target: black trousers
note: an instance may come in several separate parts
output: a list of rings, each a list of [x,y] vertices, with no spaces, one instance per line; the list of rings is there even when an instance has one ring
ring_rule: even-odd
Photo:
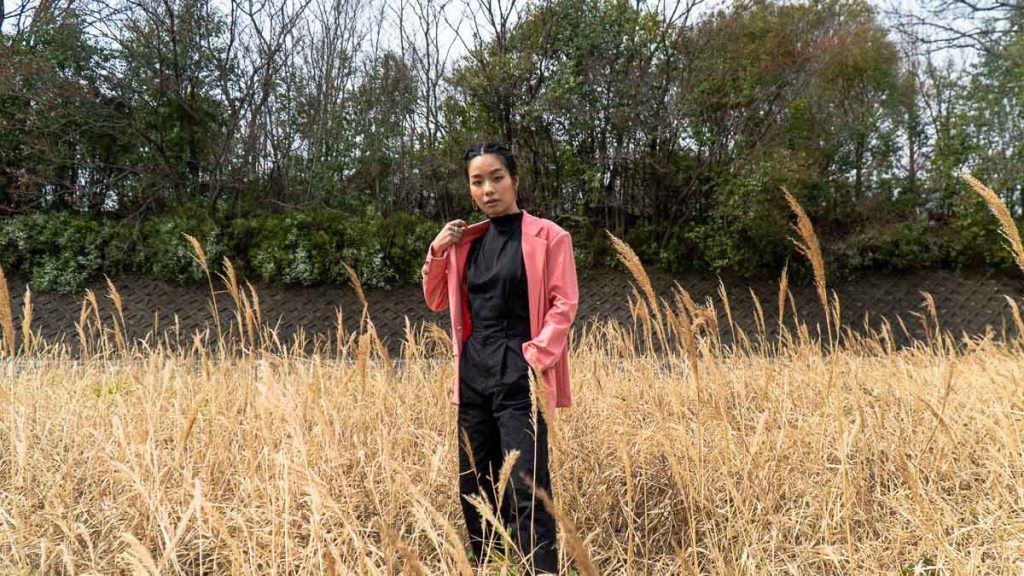
[[[555,520],[534,492],[533,485],[551,494],[547,425],[538,409],[535,428],[533,420],[528,373],[531,369],[523,357],[520,345],[530,338],[507,326],[496,326],[486,323],[475,323],[470,338],[465,345],[460,367],[460,404],[458,408],[459,486],[461,504],[475,557],[479,563],[490,539],[500,547],[503,539],[488,527],[475,506],[465,498],[475,494],[483,496],[497,512],[500,520],[508,529],[513,541],[522,553],[530,557],[533,572],[558,573]],[[514,450],[519,451],[502,494],[496,494],[500,471],[507,455]]]

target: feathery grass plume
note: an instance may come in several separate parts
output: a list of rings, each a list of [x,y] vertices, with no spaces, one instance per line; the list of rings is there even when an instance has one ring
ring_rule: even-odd
[[[78,335],[81,354],[84,358],[90,356],[90,343],[87,332],[89,321],[89,316],[88,301],[83,298],[81,305],[79,319],[75,324],[75,329]]]
[[[798,310],[795,302],[795,298],[791,290],[787,289],[787,298],[789,302],[789,306],[790,310],[793,320],[793,325],[797,328],[800,324],[800,318]]]
[[[196,420],[205,400],[205,392],[203,392],[193,402],[193,406],[183,426],[178,439],[178,447],[176,453],[176,460],[180,457],[190,436]]]
[[[89,303],[91,313],[97,327],[102,328],[102,322],[98,300],[94,292],[90,289],[86,289],[84,293],[84,297]]]
[[[996,193],[968,173],[964,173],[960,177],[975,190],[984,200],[993,214],[997,219],[1001,229],[1001,233],[1009,243],[1008,247],[1013,255],[1016,263],[1020,269],[1024,272],[1024,249],[1018,229],[1008,209]]]
[[[153,310],[153,318],[150,332],[146,335],[145,340],[148,342],[151,336],[152,337],[154,346],[160,346],[159,329],[160,325],[159,310]]]
[[[883,342],[887,354],[893,354],[894,350],[893,331],[891,323],[888,318],[883,316],[880,323],[880,338]]]
[[[1010,306],[1014,323],[1018,331],[1018,340],[1024,338],[1024,319],[1022,319],[1021,313],[1018,305],[1014,299],[1007,295],[1004,296]]]
[[[236,305],[238,307],[240,300],[240,291],[237,276],[234,268],[229,258],[225,256],[222,262],[225,272],[225,274],[218,274]]]
[[[628,244],[615,236],[610,231],[605,230],[616,252],[619,260],[631,274],[643,292],[650,311],[654,318],[654,327],[659,337],[661,345],[665,348],[664,334],[660,309],[654,289],[649,277],[642,263],[639,258]]]
[[[916,317],[925,334],[925,344],[929,349],[935,346],[934,336],[932,332],[931,327],[925,315],[918,312],[911,311],[910,315]]]
[[[206,255],[199,241],[194,237],[186,233],[181,233],[192,247],[194,252],[193,258],[198,262],[207,278],[211,297],[208,307],[213,316],[218,338],[218,345],[223,345],[223,337],[219,313],[219,309],[216,299],[216,292],[214,289]]]
[[[157,575],[159,572],[156,562],[150,553],[148,549],[131,534],[126,532],[122,536],[122,540],[127,544],[127,548],[122,554],[123,561],[135,568],[131,571],[135,574]]]
[[[679,330],[679,319],[668,302],[663,298],[660,299],[660,304],[663,308],[665,325],[666,327],[666,337],[670,342],[675,337],[678,341],[681,337]]]
[[[368,316],[367,321],[367,328],[366,332],[370,335],[373,348],[376,352],[378,357],[386,362],[386,369],[390,369],[393,363],[389,352],[386,345],[383,341],[378,332],[375,324]]]
[[[718,318],[718,312],[712,296],[708,295],[705,299],[705,303],[702,308],[703,325],[706,325],[705,331],[708,335],[708,355],[718,357],[722,352],[722,346],[720,328]]]
[[[209,273],[209,269],[205,252],[200,243],[195,237],[186,233],[182,233],[183,237],[187,240],[192,247],[194,252],[193,257],[199,264],[204,271],[204,272]]]
[[[556,417],[550,407],[548,393],[545,383],[543,374],[531,368],[527,372],[531,404],[531,423],[535,436],[538,428],[538,413],[547,424],[548,443],[553,455],[560,443]]]
[[[241,303],[242,314],[236,316],[240,325],[240,334],[244,334],[249,346],[254,348],[256,345],[256,329],[254,315],[248,297],[244,291],[239,292]],[[242,324],[244,320],[244,332]]]
[[[798,251],[808,259],[812,267],[815,284],[819,299],[823,308],[831,346],[832,343],[831,313],[827,294],[824,261],[819,242],[812,224],[809,218],[793,195],[784,187],[782,187],[786,200],[797,218],[797,224],[793,226],[803,241],[791,238]]]
[[[692,298],[690,294],[678,281],[674,281],[675,294],[677,306],[682,305],[682,309],[686,311],[688,317],[692,323],[692,327],[696,330],[702,321],[701,313],[701,309]]]
[[[489,525],[494,532],[499,535],[508,548],[515,549],[515,544],[513,538],[504,522],[497,518],[496,514],[489,501],[480,493],[478,493],[463,497],[477,510],[484,521],[485,525]]]
[[[926,324],[926,334],[937,339],[937,345],[941,345],[941,332],[937,309],[934,298],[928,291],[919,291],[923,299],[921,306],[927,310],[929,319],[931,320],[931,327],[927,326],[927,321],[922,316],[922,323]]]
[[[619,452],[625,485],[625,506],[624,510],[628,511],[631,517],[635,507],[635,493],[636,489],[633,474],[633,468],[628,449],[625,445],[620,445]],[[627,571],[631,571],[633,567],[634,557],[634,551],[636,535],[635,522],[630,518],[626,527],[626,535],[627,539],[626,546],[627,556],[625,560],[625,564]]]
[[[655,330],[655,326],[656,322],[649,311],[649,306],[634,285],[633,288],[633,295],[629,299],[632,319],[635,331],[638,324],[643,327],[643,341],[645,344],[645,350],[649,352],[654,352]]]
[[[479,484],[479,478],[483,473],[478,469],[472,448],[472,444],[466,429],[460,425],[458,427],[458,442],[460,442],[463,450],[467,457],[469,462],[469,467],[474,473],[477,479],[477,483]]]
[[[371,352],[371,336],[367,333],[361,333],[358,338],[358,346],[355,369],[358,375],[359,389],[361,393],[365,393],[366,372]]]
[[[768,344],[767,332],[764,312],[759,298],[752,288],[748,288],[751,295],[755,313],[755,321],[759,340],[762,350],[766,352],[766,347]]]
[[[536,487],[535,492],[537,496],[562,529],[566,549],[570,556],[575,560],[581,576],[597,576],[599,573],[593,563],[584,543],[580,538],[572,521],[552,500],[549,494],[542,488]]]
[[[368,302],[360,280],[356,272],[351,266],[344,262],[342,262],[350,282],[356,293],[358,299],[362,305],[362,311],[360,317],[358,332],[363,333],[366,329],[366,324],[369,318],[368,307]]]
[[[345,344],[347,340],[346,334],[346,330],[344,326],[344,315],[342,307],[340,306],[335,309],[335,327],[334,336],[336,344],[335,354],[337,359],[343,359],[347,352],[347,348]]]
[[[115,343],[119,351],[123,354],[127,354],[127,331],[124,319],[122,298],[115,286],[109,277],[104,275],[108,287],[107,295],[114,305],[117,316],[111,315],[113,320],[114,328]]]
[[[441,354],[445,354],[452,349],[453,343],[451,334],[436,324],[431,322],[426,325],[426,338],[425,343],[430,342],[434,348],[434,355]]]
[[[440,526],[445,537],[445,547],[451,557],[455,559],[459,576],[472,576],[474,572],[463,546],[462,537],[450,521],[433,506],[421,494],[417,494],[415,498],[414,514],[423,519],[422,524],[429,525],[426,521],[428,516],[436,524]]]
[[[305,351],[308,344],[308,335],[305,327],[299,326],[293,334],[289,355],[297,358],[301,358],[305,356]]]
[[[90,319],[94,322],[95,330],[99,337],[99,352],[105,355],[109,353],[110,349],[108,336],[103,324],[100,313],[100,309],[97,298],[91,289],[86,289],[84,293],[84,298],[88,303],[89,312],[92,318]]]
[[[696,342],[697,325],[699,322],[697,306],[687,291],[676,280],[674,288],[674,297],[678,314],[678,327],[683,339],[685,353],[690,363],[695,382],[698,387],[702,385],[699,363],[699,355]]]
[[[165,567],[168,563],[177,566],[176,552],[179,544],[186,533],[191,522],[192,517],[198,515],[202,505],[202,497],[199,488],[199,479],[195,477],[194,481],[193,498],[191,502],[179,519],[172,536],[168,542],[165,538],[166,543],[160,560],[158,564],[158,569],[157,574],[163,574]]]
[[[241,568],[244,564],[243,556],[239,545],[237,541],[232,535],[228,527],[224,518],[217,509],[217,507],[204,499],[201,510],[204,519],[210,521],[213,527],[216,531],[227,544],[231,559],[232,576],[238,576],[241,572]]]
[[[419,357],[420,348],[417,342],[417,337],[413,330],[411,322],[407,314],[403,314],[403,338],[400,355],[403,361],[407,363],[413,361]]]
[[[497,483],[492,477],[492,485],[494,486],[496,507],[500,510],[504,500],[505,490],[508,485],[513,469],[520,456],[520,452],[517,448],[506,453],[501,467],[498,472]]]
[[[837,332],[841,329],[842,323],[842,316],[841,303],[838,295],[834,289],[831,290],[832,298],[832,307],[833,321]]]
[[[342,264],[355,291],[358,299],[364,307],[364,309],[369,306],[360,280],[356,272],[349,264],[342,262]]]
[[[254,319],[258,326],[262,326],[262,318],[260,300],[257,292],[253,285],[246,279],[246,285],[249,291],[250,297],[250,301],[254,315]]]
[[[257,292],[253,285],[247,280],[245,281],[249,294],[249,305],[252,311],[255,334],[258,338],[257,348],[265,350],[267,340],[264,332],[265,328],[262,321],[261,303]]]
[[[900,314],[896,315],[897,322],[902,330],[903,334],[907,341],[913,342],[916,340],[910,332]]]
[[[406,571],[414,576],[426,576],[427,572],[414,551],[405,544],[395,532],[382,521],[378,519],[376,522],[378,530],[383,535],[386,542],[406,561]]]
[[[22,349],[24,355],[30,355],[33,351],[35,338],[31,326],[33,313],[32,294],[30,286],[26,284],[23,302],[22,329],[23,345]]]
[[[243,295],[240,291],[236,273],[230,259],[224,257],[222,261],[222,265],[225,271],[224,275],[218,272],[217,274],[229,295],[234,306],[234,315],[241,346],[243,350],[247,347],[246,337],[247,333],[246,329],[245,320],[247,305],[243,301]]]
[[[780,345],[782,336],[784,324],[785,310],[786,296],[788,289],[788,256],[787,258],[780,277],[778,297],[778,316]]]
[[[926,454],[939,427],[942,426],[951,440],[955,441],[956,439],[952,429],[946,420],[945,415],[947,404],[952,390],[953,380],[953,376],[956,366],[955,358],[947,364],[944,371],[943,382],[944,381],[942,402],[938,411],[932,410],[936,418],[936,423],[929,436],[921,453]],[[921,400],[928,404],[924,398],[918,398]]]
[[[639,325],[643,328],[644,341],[650,344],[653,338],[651,315],[647,313],[647,306],[634,283],[631,288],[632,293],[627,299],[627,304],[630,311],[630,317],[632,321],[633,332],[636,333]]]
[[[729,299],[727,290],[720,276],[719,279],[718,294],[723,303],[723,306],[729,326],[732,341],[734,348],[736,345],[736,327],[731,312],[731,305]]]
[[[752,354],[753,350],[750,339],[747,335],[745,330],[741,327],[737,326],[736,333],[736,338],[733,349],[734,353],[740,353],[747,355]]]
[[[13,319],[12,305],[6,276],[1,266],[0,269],[0,325],[3,331],[3,340],[0,349],[5,357],[13,356],[16,352],[16,334]]]

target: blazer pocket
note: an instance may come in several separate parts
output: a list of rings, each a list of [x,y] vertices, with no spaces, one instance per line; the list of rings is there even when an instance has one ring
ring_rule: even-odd
[[[535,362],[536,358],[532,358],[531,348],[526,345],[531,341],[527,340],[520,347],[520,351],[522,355],[524,360],[528,366],[537,372],[541,372],[536,363]]]

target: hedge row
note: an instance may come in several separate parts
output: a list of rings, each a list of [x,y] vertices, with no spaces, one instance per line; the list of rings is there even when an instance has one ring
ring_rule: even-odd
[[[205,281],[204,274],[183,234],[187,233],[200,240],[212,269],[220,272],[223,259],[228,257],[241,277],[285,285],[309,285],[341,282],[347,278],[343,263],[354,267],[366,287],[391,288],[416,282],[425,249],[436,233],[436,224],[406,213],[384,217],[369,203],[355,211],[319,211],[315,213],[261,214],[219,222],[200,209],[182,209],[173,214],[155,215],[140,221],[98,218],[75,213],[39,213],[6,219],[0,225],[0,263],[9,274],[27,278],[34,290],[68,292],[80,290],[86,282],[101,276],[125,273],[144,274],[181,283]]]
[[[388,289],[417,283],[424,251],[442,224],[411,214],[384,215],[370,202],[341,210],[324,210],[313,213],[260,214],[220,221],[198,206],[181,208],[172,214],[154,215],[140,221],[99,218],[76,213],[39,213],[0,220],[0,264],[8,274],[27,278],[35,291],[73,292],[104,274],[112,276],[124,273],[142,274],[182,283],[205,281],[204,275],[182,233],[198,237],[213,268],[219,271],[223,258],[230,258],[240,276],[280,285],[310,285],[346,282],[345,263],[353,267],[366,287]],[[998,268],[1012,271],[1014,263],[1000,238],[993,219],[979,212],[974,219],[940,226],[926,221],[901,222],[821,239],[826,251],[826,265],[832,279],[870,270],[902,270],[918,268]],[[747,276],[776,275],[788,257],[795,282],[808,277],[807,265],[794,252],[787,223],[783,220],[762,230],[710,223],[666,230],[643,224],[634,225],[621,235],[650,268],[673,273],[691,271],[724,272]],[[591,271],[620,266],[603,230],[577,218],[559,220],[573,235],[578,271],[583,278]]]

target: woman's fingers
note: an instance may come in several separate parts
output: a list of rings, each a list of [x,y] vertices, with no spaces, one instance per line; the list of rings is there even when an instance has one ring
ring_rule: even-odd
[[[465,222],[461,220],[455,220],[448,223],[449,232],[449,236],[453,243],[458,242],[461,238],[463,231],[466,226]]]
[[[464,230],[467,225],[464,220],[458,219],[447,223],[442,229],[434,243],[436,244],[435,251],[442,251],[451,245],[456,243],[460,240]]]

